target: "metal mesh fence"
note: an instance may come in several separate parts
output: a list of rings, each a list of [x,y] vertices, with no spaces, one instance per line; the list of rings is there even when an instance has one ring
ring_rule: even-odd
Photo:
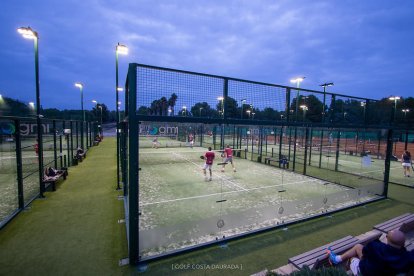
[[[250,232],[324,214],[387,196],[388,181],[406,185],[414,185],[408,178],[400,178],[401,166],[398,156],[402,149],[410,149],[411,132],[395,127],[399,114],[398,105],[386,100],[376,100],[277,85],[137,64],[131,64],[126,90],[126,117],[121,135],[121,167],[124,189],[130,256],[132,263],[211,242],[224,240]],[[217,157],[212,176],[200,157],[210,146]],[[235,167],[222,152],[228,146],[233,149]]]
[[[38,126],[36,120],[24,118],[0,118],[0,191],[2,195],[0,199],[0,227],[2,227],[15,215],[36,198],[43,195],[42,186],[39,181],[43,176],[46,169],[50,167],[58,169],[74,165],[76,165],[74,154],[76,151],[76,146],[80,146],[80,132],[75,129],[79,122],[41,119],[42,140],[38,142]],[[93,123],[85,123],[91,126]]]

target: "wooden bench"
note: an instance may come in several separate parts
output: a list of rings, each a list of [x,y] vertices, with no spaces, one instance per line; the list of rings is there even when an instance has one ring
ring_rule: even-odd
[[[384,233],[388,233],[391,230],[398,229],[403,232],[406,233],[412,230],[414,230],[414,214],[408,213],[402,215],[384,222],[380,224],[374,226],[374,229],[376,229]]]
[[[60,169],[62,170],[56,170],[56,174],[52,176],[49,176],[49,170],[50,169],[46,168],[44,174],[43,180],[42,183],[42,187],[43,191],[47,191],[46,190],[51,184],[52,188],[52,191],[56,191],[56,182],[61,178],[63,178],[65,181],[68,174],[67,169],[65,168]]]
[[[265,164],[266,164],[270,165],[270,161],[271,162],[281,163],[281,160],[277,158],[271,157],[265,157]],[[288,169],[289,167],[289,161],[286,161],[286,167],[284,167]]]
[[[365,245],[370,242],[374,240],[378,240],[382,234],[381,232],[373,232],[358,237],[348,236],[338,240],[326,245],[322,246],[289,259],[289,263],[293,264],[296,268],[301,269],[305,266],[307,266],[311,269],[317,269],[324,266],[329,266],[329,262],[327,254],[327,248],[330,246],[334,253],[341,254],[345,252],[350,249],[357,244],[361,244]]]
[[[299,255],[288,259],[288,263],[293,264],[296,268],[301,269],[305,266],[307,266],[311,269],[315,269],[322,266],[325,260],[328,261],[327,254],[327,248],[330,247],[335,253],[339,254],[344,252],[353,246],[358,243],[358,239],[352,236],[347,236],[345,237],[325,245]]]

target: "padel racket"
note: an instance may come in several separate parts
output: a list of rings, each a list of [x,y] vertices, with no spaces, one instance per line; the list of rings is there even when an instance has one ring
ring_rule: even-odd
[[[199,158],[204,160],[205,158],[205,156],[201,155],[203,156],[199,156],[201,157]]]

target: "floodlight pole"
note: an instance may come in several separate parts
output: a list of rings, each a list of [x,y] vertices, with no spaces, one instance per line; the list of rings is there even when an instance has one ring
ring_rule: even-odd
[[[322,86],[324,90],[323,91],[323,101],[322,118],[322,123],[326,122],[325,121],[325,117],[326,109],[325,111],[326,101],[326,87],[328,86],[332,86],[335,84],[332,82],[330,83],[326,83],[319,85]]]
[[[39,56],[38,41],[39,37],[37,32],[33,30],[29,27],[22,27],[17,30],[25,38],[34,40],[35,65],[35,71],[36,93],[36,112],[37,134],[38,156],[39,183],[40,185],[40,193],[39,197],[44,197],[43,192],[44,192],[42,184],[43,180],[43,152],[42,133],[42,129],[40,109],[41,109],[40,94],[39,70]]]

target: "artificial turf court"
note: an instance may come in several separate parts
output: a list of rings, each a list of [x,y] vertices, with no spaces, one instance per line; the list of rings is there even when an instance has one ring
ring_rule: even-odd
[[[46,193],[47,199],[34,201],[29,210],[20,214],[0,232],[0,275],[124,275],[138,274],[138,269],[133,267],[118,267],[118,260],[128,255],[124,224],[117,224],[117,220],[124,217],[123,202],[116,199],[118,194],[115,190],[116,176],[116,139],[106,138],[99,146],[91,149],[86,160],[79,166],[70,168],[69,178],[58,186],[58,191],[54,193]],[[224,249],[216,245],[212,247],[149,263],[144,275],[248,275],[267,268],[272,269],[287,263],[288,258],[347,235],[357,235],[372,229],[373,225],[404,213],[414,211],[414,189],[390,184],[389,189],[389,199],[373,203],[337,213],[330,217],[325,217],[290,226],[287,231],[275,230],[228,243]],[[242,264],[242,270],[209,270],[175,269],[177,264]]]

